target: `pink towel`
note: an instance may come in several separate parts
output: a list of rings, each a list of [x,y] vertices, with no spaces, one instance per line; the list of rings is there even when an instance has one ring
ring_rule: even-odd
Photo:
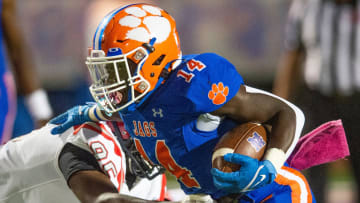
[[[300,138],[294,150],[287,160],[287,162],[290,166],[299,170],[303,170],[314,166],[338,160],[350,155],[344,129],[343,128],[341,120],[335,120],[323,124],[304,136]]]

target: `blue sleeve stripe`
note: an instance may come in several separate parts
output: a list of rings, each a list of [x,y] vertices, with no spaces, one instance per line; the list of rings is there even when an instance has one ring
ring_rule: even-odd
[[[96,111],[96,108],[94,108],[94,114],[97,119],[97,120],[101,121],[104,120],[100,118]]]

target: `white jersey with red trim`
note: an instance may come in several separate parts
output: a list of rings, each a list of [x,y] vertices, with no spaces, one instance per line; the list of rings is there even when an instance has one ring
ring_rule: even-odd
[[[19,203],[24,202],[33,203],[50,202],[54,203],[61,202],[79,202],[68,186],[58,166],[58,157],[64,145],[69,142],[86,150],[92,153],[98,161],[99,165],[109,177],[120,193],[151,200],[157,200],[164,196],[166,180],[164,175],[157,177],[151,181],[142,178],[130,191],[124,181],[126,172],[126,165],[125,156],[118,142],[112,133],[109,127],[104,123],[95,124],[91,123],[82,125],[75,130],[71,129],[59,135],[51,135],[50,131],[55,125],[47,125],[40,129],[18,138],[12,140],[0,147],[0,202],[13,203]]]

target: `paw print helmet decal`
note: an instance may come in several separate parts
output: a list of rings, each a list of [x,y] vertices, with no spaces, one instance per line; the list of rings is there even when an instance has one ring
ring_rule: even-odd
[[[143,102],[148,95],[161,84],[163,80],[174,67],[172,64],[175,60],[181,58],[180,44],[175,21],[167,12],[155,6],[147,4],[133,4],[115,10],[108,14],[99,25],[94,36],[93,47],[89,54],[86,63],[89,69],[93,83],[90,87],[90,91],[95,100],[108,112],[116,112],[125,108],[133,104],[138,105]]]

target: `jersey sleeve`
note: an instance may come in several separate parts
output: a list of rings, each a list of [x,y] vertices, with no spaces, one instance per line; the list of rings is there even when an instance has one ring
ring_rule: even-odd
[[[244,84],[242,77],[237,71],[233,64],[232,64],[226,59],[214,53],[205,53],[197,56],[187,61],[186,66],[187,71],[192,72],[194,76],[189,84],[189,88],[187,90],[187,98],[192,101],[196,112],[202,113],[215,111],[231,99],[238,91],[241,85]]]
[[[86,123],[75,129],[73,135],[68,137],[67,142],[78,148],[82,149],[82,154],[88,153],[83,156],[78,155],[72,159],[74,160],[79,159],[83,162],[88,163],[86,160],[87,158],[96,160],[96,163],[101,169],[110,179],[115,186],[120,191],[124,182],[125,178],[126,167],[125,156],[116,138],[112,132],[109,126],[104,123]],[[83,164],[85,167],[82,168],[82,170],[90,170],[86,168],[90,164]],[[96,170],[98,169],[94,167]],[[92,158],[88,157],[91,156]]]
[[[71,176],[77,172],[81,171],[90,170],[96,170],[102,172],[102,171],[97,162],[94,156],[89,152],[81,148],[70,143],[66,143],[68,144],[65,144],[61,151],[59,155],[58,163],[60,170],[64,176],[65,180],[68,182]]]

